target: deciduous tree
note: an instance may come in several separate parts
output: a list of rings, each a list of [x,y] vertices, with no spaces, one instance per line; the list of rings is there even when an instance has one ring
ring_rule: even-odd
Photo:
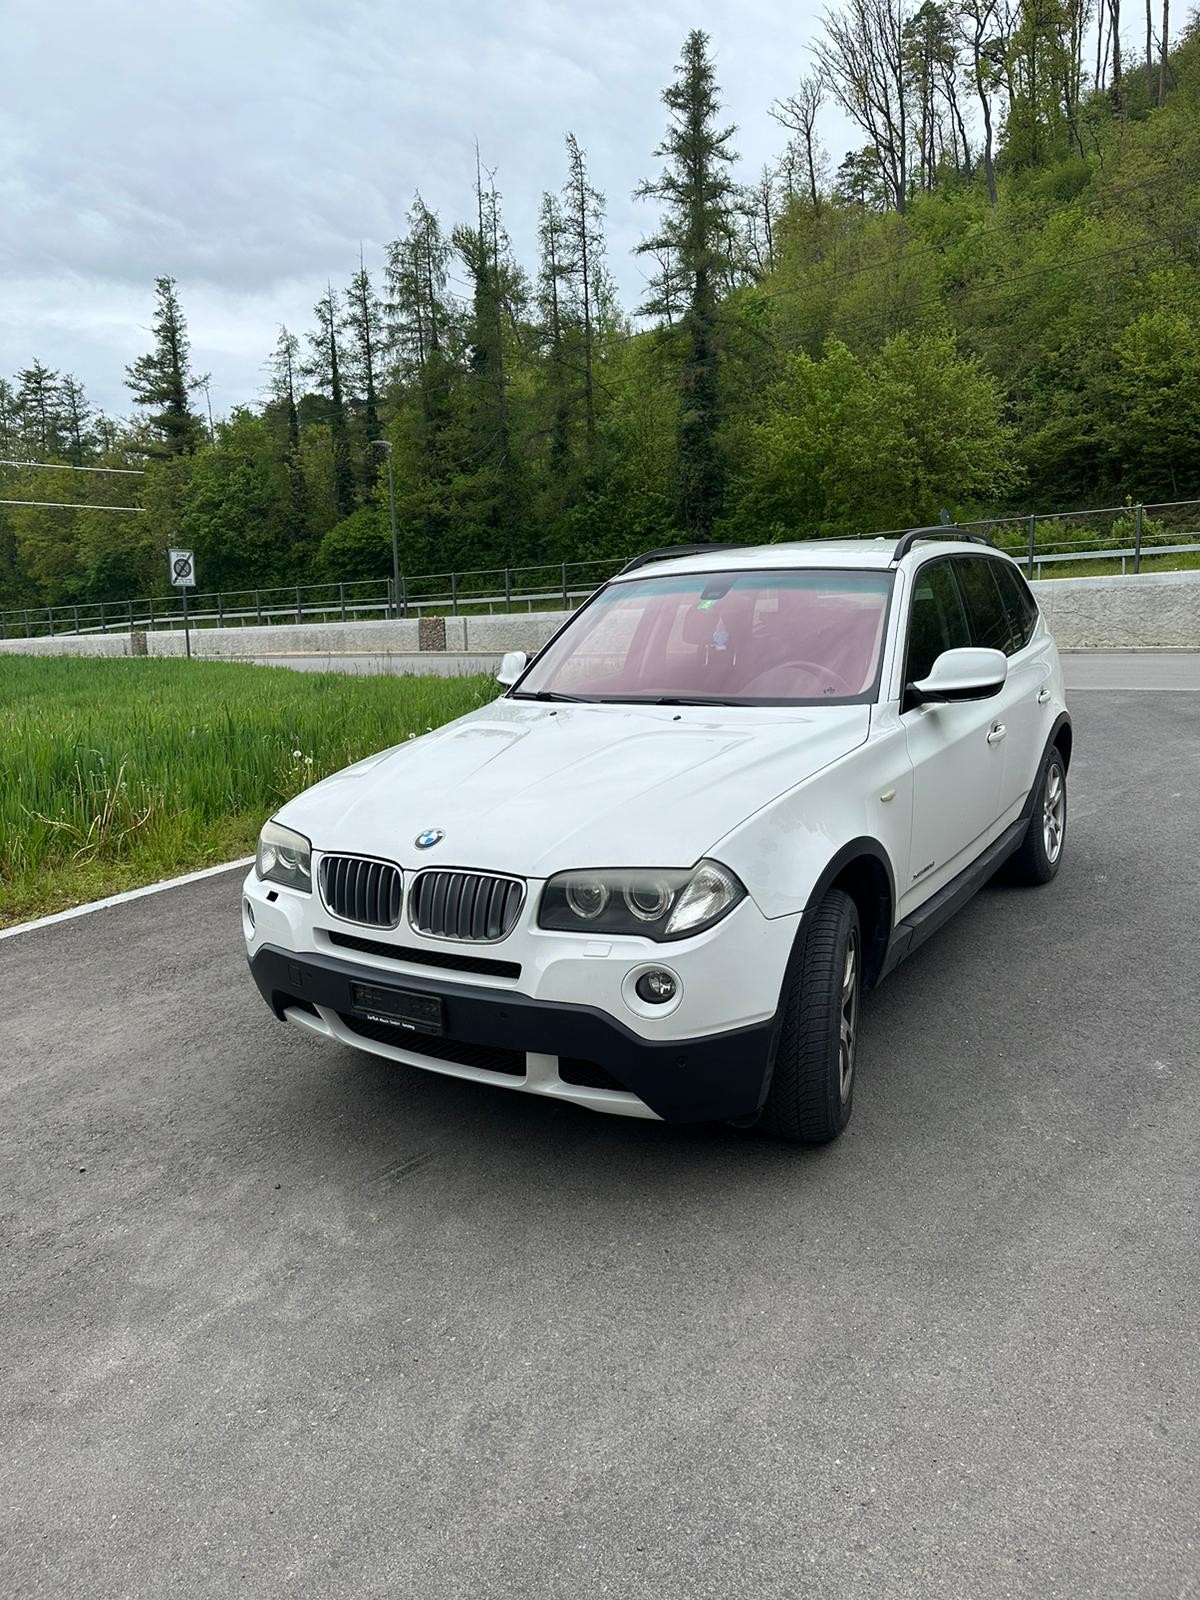
[[[904,16],[902,0],[847,0],[843,10],[826,13],[824,34],[815,47],[815,54],[835,97],[848,117],[863,131],[876,155],[888,204],[903,215],[909,200],[909,88],[904,41]]]
[[[813,72],[802,77],[794,93],[773,103],[770,109],[770,115],[793,135],[795,151],[799,161],[801,183],[814,212],[820,210],[820,189],[825,158],[817,132],[817,122],[827,94],[827,80],[821,73]]]

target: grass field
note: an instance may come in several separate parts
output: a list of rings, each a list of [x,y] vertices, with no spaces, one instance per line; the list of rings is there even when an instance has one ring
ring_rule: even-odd
[[[498,691],[487,678],[353,677],[194,661],[30,659],[4,655],[0,660],[0,926],[252,852],[260,825],[286,798],[352,761],[440,724],[488,700]]]
[[[1119,563],[1108,558],[1088,561],[1076,561],[1045,565],[1034,575],[1047,578],[1104,576],[1109,577],[1123,576]],[[1140,572],[1168,572],[1190,570],[1200,567],[1200,550],[1195,553],[1183,552],[1167,555],[1155,555],[1151,552],[1143,554],[1140,566]],[[1133,562],[1127,558],[1126,575],[1132,574]],[[1008,551],[1020,562],[1024,565],[1020,551]]]

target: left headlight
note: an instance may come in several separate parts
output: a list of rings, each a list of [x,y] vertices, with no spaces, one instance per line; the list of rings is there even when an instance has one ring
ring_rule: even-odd
[[[305,836],[270,820],[262,829],[257,850],[256,871],[259,878],[305,892],[311,892],[311,843]]]
[[[691,936],[716,924],[746,896],[745,888],[733,873],[716,862],[703,860],[691,869],[617,869],[579,870],[560,873],[549,879],[543,892],[538,917],[539,927],[561,931],[637,935],[662,942]]]

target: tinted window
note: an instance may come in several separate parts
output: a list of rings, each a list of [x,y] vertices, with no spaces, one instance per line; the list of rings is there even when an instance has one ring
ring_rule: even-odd
[[[907,682],[920,681],[926,677],[938,655],[948,649],[965,647],[971,642],[949,558],[927,564],[918,570],[912,605],[906,677]]]
[[[996,649],[1012,655],[1014,647],[1015,618],[1011,620],[996,579],[998,563],[986,557],[955,557],[954,564],[967,611],[972,645]]]
[[[1036,602],[1028,586],[1016,568],[1005,562],[995,562],[996,576],[1010,615],[1015,651],[1029,642],[1036,624],[1038,614]]]

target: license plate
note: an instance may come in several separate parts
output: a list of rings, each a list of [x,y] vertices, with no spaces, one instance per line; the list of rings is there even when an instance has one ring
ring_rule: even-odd
[[[444,1021],[441,997],[413,991],[384,988],[356,983],[351,985],[354,1011],[370,1021],[387,1024],[405,1031],[435,1035],[443,1033]]]

